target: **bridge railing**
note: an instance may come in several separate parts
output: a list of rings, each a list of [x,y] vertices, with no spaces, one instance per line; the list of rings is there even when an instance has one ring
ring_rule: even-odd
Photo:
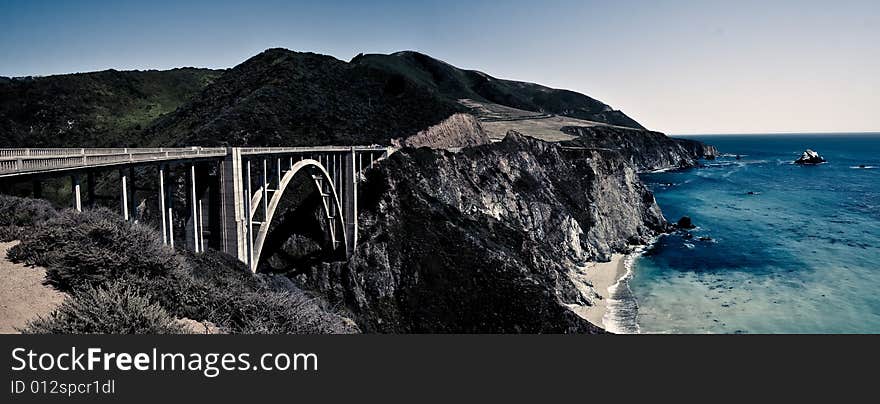
[[[244,147],[240,148],[242,155],[269,154],[300,153],[341,152],[351,151],[352,146],[309,146],[307,147]],[[376,145],[377,146],[353,146],[356,151],[386,151],[388,147]]]
[[[131,163],[204,157],[222,157],[226,155],[226,148],[209,148],[194,147],[190,148],[71,148],[11,149],[0,149],[0,174],[23,172],[46,171],[61,169]]]

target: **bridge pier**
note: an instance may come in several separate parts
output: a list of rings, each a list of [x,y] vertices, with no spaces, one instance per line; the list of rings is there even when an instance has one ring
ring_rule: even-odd
[[[187,187],[187,206],[190,216],[187,220],[186,225],[186,242],[188,247],[194,252],[199,253],[204,251],[203,233],[202,204],[201,193],[198,192],[198,187],[196,171],[196,164],[190,163],[187,167],[186,185]]]
[[[120,169],[119,172],[121,184],[121,208],[124,220],[126,221],[130,221],[129,202],[128,181],[128,177],[124,169]]]
[[[342,171],[341,175],[342,187],[342,200],[344,216],[343,221],[346,231],[347,236],[346,250],[346,257],[350,256],[354,251],[357,241],[357,194],[358,176],[357,153],[353,146],[350,151],[339,157],[344,160],[341,166]]]
[[[76,173],[71,176],[72,189],[73,199],[73,208],[81,213],[82,207],[81,190],[79,177]]]
[[[245,188],[243,183],[241,154],[239,148],[228,148],[227,155],[221,163],[220,174],[221,191],[220,196],[221,239],[221,245],[222,251],[237,258],[243,262],[247,262],[247,248],[245,238],[247,224],[245,220],[244,212],[250,208],[244,197]]]
[[[161,225],[163,240],[163,245],[168,245],[168,225],[166,217],[166,196],[165,173],[165,165],[157,165],[158,178],[159,206],[159,217]]]

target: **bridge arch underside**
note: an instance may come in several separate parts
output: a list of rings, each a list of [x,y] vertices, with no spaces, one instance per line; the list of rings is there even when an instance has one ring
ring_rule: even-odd
[[[285,171],[279,184],[270,184],[266,194],[268,198],[264,206],[262,199],[262,189],[258,189],[252,197],[255,223],[253,227],[253,271],[258,272],[286,272],[310,267],[312,264],[330,259],[345,259],[346,236],[339,196],[327,170],[317,160],[301,160]]]

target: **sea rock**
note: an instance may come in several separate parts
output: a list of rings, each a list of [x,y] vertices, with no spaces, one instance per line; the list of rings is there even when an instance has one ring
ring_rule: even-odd
[[[688,216],[684,216],[680,218],[676,224],[676,227],[680,229],[692,229],[696,227],[696,226],[692,224],[692,219]]]
[[[795,161],[795,164],[807,165],[811,165],[820,164],[827,161],[819,155],[819,153],[814,151],[810,149],[807,149],[800,158]]]

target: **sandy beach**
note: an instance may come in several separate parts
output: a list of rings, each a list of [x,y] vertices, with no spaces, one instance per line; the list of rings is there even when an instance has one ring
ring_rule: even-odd
[[[43,268],[35,267],[28,267],[10,262],[7,258],[7,251],[19,242],[15,242],[0,243],[0,333],[5,334],[18,333],[18,328],[24,327],[29,320],[49,314],[64,300],[65,294],[43,284],[46,272]]]
[[[577,314],[586,319],[595,325],[605,328],[603,322],[603,318],[607,310],[608,299],[610,295],[609,288],[618,282],[626,273],[626,266],[625,266],[627,255],[623,254],[614,254],[609,262],[605,262],[591,263],[579,268],[576,281],[583,282],[592,285],[592,300],[594,304],[590,306],[572,305],[571,307]]]

